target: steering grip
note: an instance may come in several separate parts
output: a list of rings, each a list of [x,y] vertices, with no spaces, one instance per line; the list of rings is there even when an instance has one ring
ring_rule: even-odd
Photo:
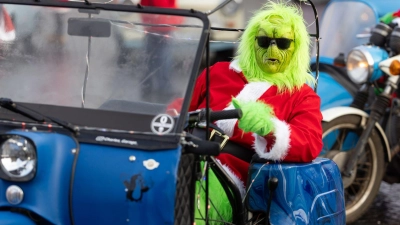
[[[192,143],[192,145],[187,145],[185,149],[188,152],[197,154],[202,155],[210,155],[217,156],[220,152],[220,144],[216,142],[205,140],[200,139],[194,136],[190,136],[185,140]],[[229,119],[241,118],[242,114],[241,109],[231,109],[233,110],[211,111],[209,113],[210,121]],[[203,121],[205,121],[206,117],[206,113],[205,109],[203,109],[193,112],[189,112],[189,118],[188,123],[192,124]]]
[[[242,113],[241,109],[234,109],[230,110],[214,111],[210,111],[210,120],[212,121],[228,119],[238,119],[242,117]]]
[[[219,143],[205,140],[202,140],[196,137],[191,136],[191,137],[187,139],[193,143],[193,145],[186,146],[185,148],[187,153],[192,153],[200,155],[209,155],[216,156],[220,154],[220,145]]]
[[[211,111],[210,109],[209,113],[210,121],[222,120],[227,119],[238,119],[242,117],[242,113],[241,109],[229,109],[231,110]],[[205,109],[201,109],[201,110],[189,113],[189,123],[194,123],[204,121],[206,120],[206,113]]]

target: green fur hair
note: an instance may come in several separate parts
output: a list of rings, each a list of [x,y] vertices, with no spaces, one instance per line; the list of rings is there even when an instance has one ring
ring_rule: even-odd
[[[271,1],[267,3],[258,11],[254,15],[249,21],[247,26],[241,38],[236,57],[234,58],[239,60],[239,64],[246,78],[250,81],[266,81],[278,87],[279,92],[287,90],[291,92],[296,89],[300,88],[304,83],[314,84],[315,80],[309,71],[309,65],[310,61],[309,52],[310,38],[301,11],[297,6],[286,3],[275,3]],[[295,49],[289,65],[282,74],[268,74],[262,71],[257,64],[255,52],[255,36],[256,38],[260,26],[260,22],[264,21],[268,22],[271,17],[280,18],[282,26],[283,25],[291,26],[295,37],[294,45]]]

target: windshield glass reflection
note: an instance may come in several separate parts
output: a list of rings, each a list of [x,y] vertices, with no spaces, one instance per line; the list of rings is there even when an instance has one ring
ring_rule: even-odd
[[[106,11],[80,11],[76,9],[14,5],[7,4],[2,6],[11,19],[15,35],[7,40],[3,39],[0,45],[1,54],[0,69],[0,96],[10,98],[17,102],[22,102],[61,106],[135,113],[156,114],[165,112],[165,106],[175,99],[184,97],[193,67],[194,60],[202,32],[202,23],[200,19],[177,16]],[[3,17],[3,23],[7,18]]]
[[[368,42],[371,29],[375,26],[377,19],[372,9],[364,3],[360,2],[334,2],[327,7],[320,27],[320,35],[321,39],[320,44],[320,55],[326,57],[333,58],[339,55],[339,53],[344,53],[346,56],[350,50],[355,47]],[[316,54],[316,48],[314,48],[312,56]]]

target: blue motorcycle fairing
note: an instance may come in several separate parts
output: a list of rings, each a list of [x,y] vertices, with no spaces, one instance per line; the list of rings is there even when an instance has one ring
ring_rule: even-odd
[[[35,223],[29,218],[24,215],[18,213],[6,211],[0,211],[1,225],[14,225],[18,224],[25,225],[34,225],[37,223]]]
[[[290,163],[268,164],[257,163],[251,164],[249,174],[249,190],[247,199],[248,209],[251,211],[258,211],[265,212],[267,208],[267,204],[269,196],[268,180],[272,177],[279,178],[278,186],[274,193],[272,200],[270,216],[271,224],[315,224],[344,225],[346,220],[345,213],[344,191],[342,182],[340,172],[336,164],[331,160],[323,158],[317,158],[311,163]]]
[[[85,224],[174,224],[175,197],[177,178],[177,171],[179,163],[181,151],[181,147],[174,149],[155,151],[146,151],[116,147],[81,143],[73,187],[73,212],[74,222],[76,225]]]
[[[383,71],[379,68],[379,63],[389,58],[389,55],[387,51],[386,50],[376,46],[370,46],[369,51],[370,52],[373,59],[374,64],[373,67],[373,73],[369,80],[372,82],[377,80],[383,76],[384,75],[385,75]]]
[[[3,194],[0,195],[0,207],[13,207],[24,208],[41,216],[52,224],[70,224],[68,197],[69,195],[69,186],[71,174],[71,168],[74,156],[72,150],[77,148],[76,142],[70,136],[55,133],[39,131],[30,131],[14,130],[6,133],[11,134],[19,135],[29,139],[34,143],[37,153],[37,166],[36,175],[31,181],[25,182],[11,182],[0,179],[0,189]],[[4,192],[10,185],[18,185],[24,192],[24,198],[21,204],[15,205],[8,204]],[[20,217],[15,217],[18,221],[14,222],[18,224],[26,224],[19,220]]]

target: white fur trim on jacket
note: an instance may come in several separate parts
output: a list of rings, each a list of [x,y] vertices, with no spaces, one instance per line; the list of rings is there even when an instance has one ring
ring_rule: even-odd
[[[232,61],[229,66],[229,69],[231,69],[238,73],[241,73],[242,71],[242,70],[239,65],[239,60],[236,59]]]
[[[224,170],[234,182],[238,188],[240,192],[242,199],[243,199],[246,193],[246,189],[244,183],[239,178],[229,167],[229,166],[224,164],[224,165],[217,159],[216,161],[222,166]]]
[[[267,82],[253,82],[246,84],[239,94],[235,97],[241,101],[250,102],[250,101],[254,102],[260,98],[271,86],[272,85]],[[235,125],[237,121],[237,119],[231,119],[227,120],[220,120],[216,122],[216,125],[224,131],[227,136],[232,137],[233,135]],[[225,110],[231,109],[235,109],[234,108],[231,102],[228,107],[225,108]]]
[[[288,150],[290,147],[290,127],[287,123],[276,118],[272,118],[274,125],[275,129],[274,134],[275,138],[275,142],[270,151],[268,152],[266,148],[267,146],[267,140],[263,137],[256,134],[252,134],[255,139],[253,147],[257,154],[262,158],[273,160],[282,160],[287,154]]]

